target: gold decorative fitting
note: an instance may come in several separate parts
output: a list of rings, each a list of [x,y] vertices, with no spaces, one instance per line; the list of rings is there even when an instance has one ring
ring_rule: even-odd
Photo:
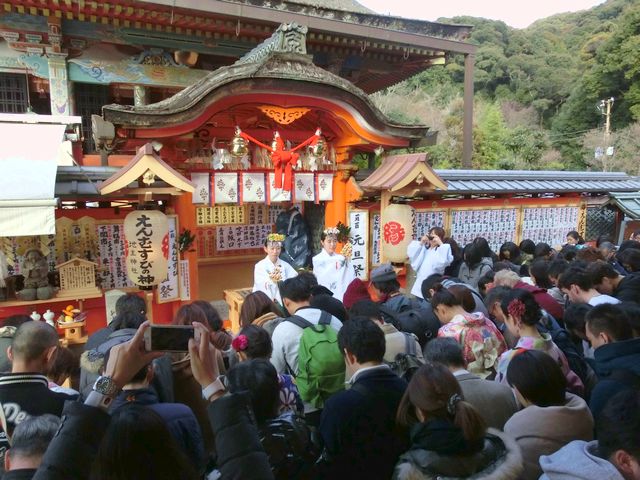
[[[240,136],[240,130],[236,128],[236,132],[231,142],[229,150],[231,155],[236,158],[241,158],[248,154],[249,149],[248,148],[247,142],[244,138]]]
[[[259,109],[268,117],[281,125],[288,125],[299,119],[311,110],[303,107],[287,108],[272,106],[260,106]]]
[[[419,173],[415,180],[418,185],[420,185],[424,182],[425,178],[423,174],[421,173]]]
[[[155,181],[155,173],[149,169],[142,175],[142,180],[145,185],[151,185],[156,182]]]

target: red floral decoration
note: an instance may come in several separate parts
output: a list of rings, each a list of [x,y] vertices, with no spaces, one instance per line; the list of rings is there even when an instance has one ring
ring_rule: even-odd
[[[248,347],[248,338],[244,335],[238,335],[232,342],[232,346],[235,351],[243,351],[247,349]]]
[[[514,299],[508,304],[507,311],[512,317],[516,318],[521,319],[524,314],[525,314],[526,308],[523,302],[518,299]]]

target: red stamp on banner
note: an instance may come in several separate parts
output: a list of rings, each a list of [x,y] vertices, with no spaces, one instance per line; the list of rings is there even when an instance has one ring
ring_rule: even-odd
[[[396,245],[400,243],[405,237],[405,231],[401,224],[394,221],[390,221],[385,224],[383,228],[383,233],[384,241],[392,245]]]

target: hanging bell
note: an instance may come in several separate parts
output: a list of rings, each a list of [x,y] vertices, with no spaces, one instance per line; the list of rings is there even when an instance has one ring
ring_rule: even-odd
[[[324,157],[326,150],[327,144],[323,137],[320,137],[314,144],[309,147],[309,152],[311,156],[318,158]]]
[[[236,130],[236,133],[233,138],[231,142],[229,150],[231,155],[235,158],[241,158],[246,155],[247,155],[249,151],[248,147],[247,142],[244,138],[240,136],[239,131],[240,130]]]

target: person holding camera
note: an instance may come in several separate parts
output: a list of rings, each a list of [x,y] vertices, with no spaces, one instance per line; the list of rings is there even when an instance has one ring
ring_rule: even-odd
[[[421,290],[422,282],[428,277],[433,274],[443,274],[446,267],[452,263],[453,259],[450,245],[443,242],[445,232],[443,228],[439,227],[434,227],[429,230],[428,234],[417,240],[412,241],[408,246],[407,253],[412,267],[416,272],[416,279],[411,291],[413,295],[424,300]]]

